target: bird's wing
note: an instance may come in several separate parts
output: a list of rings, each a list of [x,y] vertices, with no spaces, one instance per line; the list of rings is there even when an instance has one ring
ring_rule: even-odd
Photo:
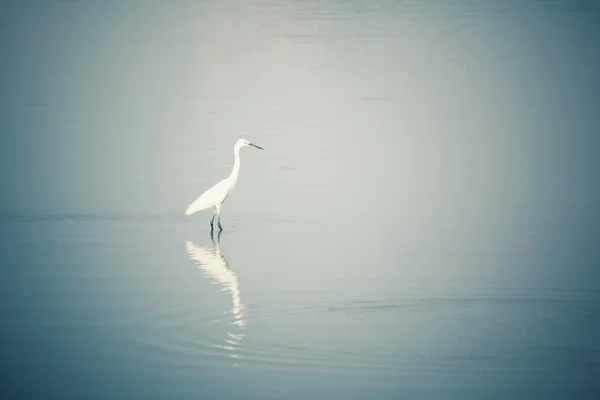
[[[190,215],[194,213],[214,206],[223,202],[226,197],[228,193],[229,186],[228,179],[224,179],[216,184],[201,195],[193,202],[189,205],[185,212],[186,215]]]

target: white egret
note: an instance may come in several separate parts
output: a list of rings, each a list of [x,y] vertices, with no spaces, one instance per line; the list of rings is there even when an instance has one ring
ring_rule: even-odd
[[[223,229],[220,220],[220,213],[222,204],[232,192],[234,188],[238,178],[240,167],[240,148],[247,146],[252,146],[262,150],[263,148],[252,143],[245,139],[239,139],[234,146],[234,165],[231,174],[226,178],[219,182],[199,196],[195,201],[191,203],[185,211],[185,215],[190,215],[196,212],[210,208],[214,208],[213,216],[210,223],[212,233],[213,229],[213,224],[215,216],[217,215],[218,225],[221,232]]]

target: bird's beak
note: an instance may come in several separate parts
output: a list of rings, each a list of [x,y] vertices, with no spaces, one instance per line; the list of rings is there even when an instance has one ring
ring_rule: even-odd
[[[265,150],[263,148],[259,146],[252,143],[250,143],[250,146],[252,146],[261,150]]]

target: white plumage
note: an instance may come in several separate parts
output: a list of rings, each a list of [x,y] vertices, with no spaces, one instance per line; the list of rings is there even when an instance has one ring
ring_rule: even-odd
[[[222,230],[220,219],[220,210],[223,203],[234,189],[239,174],[240,166],[240,157],[239,153],[241,148],[247,146],[252,146],[262,150],[264,148],[251,143],[247,140],[243,139],[239,139],[234,146],[234,165],[231,174],[226,178],[216,184],[202,194],[193,202],[188,206],[184,213],[188,216],[196,212],[213,207],[215,210],[210,223],[212,232],[215,215],[217,216],[219,229]]]
[[[229,194],[231,186],[229,178],[226,178],[216,184],[201,195],[191,204],[188,207],[185,212],[186,215],[190,215],[196,212],[216,206],[216,204],[222,204]]]

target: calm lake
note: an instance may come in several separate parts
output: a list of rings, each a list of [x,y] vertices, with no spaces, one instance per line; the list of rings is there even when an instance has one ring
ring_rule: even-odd
[[[597,160],[600,141],[600,7],[593,1],[542,0],[378,1],[132,1],[14,1],[0,13],[0,346],[1,398],[18,399],[596,399],[600,392],[600,167]],[[184,209],[204,191],[230,174],[235,140],[245,138],[265,149],[242,148],[240,180],[222,210],[223,233],[210,235],[211,209],[185,217]]]

